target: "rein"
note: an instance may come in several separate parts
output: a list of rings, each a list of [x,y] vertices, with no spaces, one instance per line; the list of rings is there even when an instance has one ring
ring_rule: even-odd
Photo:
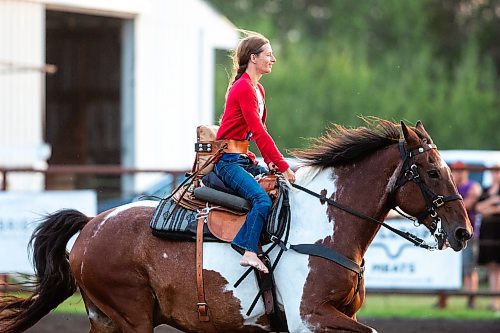
[[[433,250],[437,248],[424,243],[426,242],[415,235],[408,232],[404,232],[393,227],[384,222],[380,221],[343,205],[332,199],[326,197],[326,196],[319,194],[299,185],[295,184],[290,184],[294,187],[325,202],[342,210],[350,214],[363,219],[380,225],[386,228],[407,240],[414,244],[415,246],[430,250]]]

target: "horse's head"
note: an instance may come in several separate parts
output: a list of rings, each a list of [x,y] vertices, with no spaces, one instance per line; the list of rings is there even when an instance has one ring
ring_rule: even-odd
[[[462,199],[452,178],[450,169],[443,160],[421,122],[417,122],[415,128],[408,128],[402,121],[401,126],[405,141],[400,143],[400,151],[403,162],[396,182],[393,189],[394,204],[407,213],[417,218],[419,223],[423,224],[437,237],[439,250],[443,248],[446,241],[456,251],[463,249],[472,235],[472,228]]]

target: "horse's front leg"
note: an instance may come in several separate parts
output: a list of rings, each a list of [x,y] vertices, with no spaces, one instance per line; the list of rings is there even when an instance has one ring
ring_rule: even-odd
[[[307,322],[312,332],[336,332],[376,333],[376,330],[357,321],[341,312],[331,305],[326,303],[315,308],[308,313],[306,311],[303,315],[304,318],[307,318]]]

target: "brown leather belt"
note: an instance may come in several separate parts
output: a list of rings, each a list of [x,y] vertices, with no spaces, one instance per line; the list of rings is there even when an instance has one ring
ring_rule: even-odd
[[[238,140],[226,139],[224,140],[219,140],[218,143],[220,143],[220,147],[224,147],[224,145],[228,145],[227,146],[224,150],[225,153],[236,153],[245,154],[248,152],[249,142],[248,140]]]

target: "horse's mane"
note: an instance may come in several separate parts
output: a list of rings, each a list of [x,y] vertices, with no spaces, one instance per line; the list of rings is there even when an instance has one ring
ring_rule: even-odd
[[[343,165],[365,156],[375,151],[399,141],[400,135],[400,125],[392,122],[374,117],[362,118],[366,125],[355,128],[348,128],[334,123],[328,130],[326,134],[318,138],[311,139],[312,143],[310,147],[303,149],[298,149],[291,152],[292,155],[302,160],[305,165],[314,166],[324,168]]]

